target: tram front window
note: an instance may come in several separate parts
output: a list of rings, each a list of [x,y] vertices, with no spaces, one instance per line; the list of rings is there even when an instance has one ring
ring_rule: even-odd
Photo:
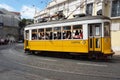
[[[29,38],[29,30],[26,30],[25,33],[25,39],[28,40]]]

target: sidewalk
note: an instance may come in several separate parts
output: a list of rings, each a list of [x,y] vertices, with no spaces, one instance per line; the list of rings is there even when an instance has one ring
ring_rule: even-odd
[[[119,55],[120,57],[120,51],[115,51],[115,54],[113,55]]]

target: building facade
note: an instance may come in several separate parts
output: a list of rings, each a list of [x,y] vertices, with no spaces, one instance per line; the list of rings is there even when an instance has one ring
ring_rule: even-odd
[[[89,16],[95,16],[100,15],[107,16],[111,18],[111,35],[112,43],[112,47],[114,51],[120,51],[120,37],[119,39],[120,33],[120,0],[52,0],[47,6],[45,9],[36,13],[35,14],[34,19],[34,23],[46,22],[47,21],[55,20],[68,19],[76,17]]]
[[[5,39],[17,40],[18,38],[19,32],[18,34],[19,25],[20,17],[20,13],[18,12],[11,12],[6,10],[2,8],[0,10],[0,38]]]
[[[112,42],[113,50],[118,51],[120,51],[120,37],[119,39],[120,33],[120,0],[113,0],[111,3],[110,7],[108,7],[109,11],[109,14],[112,20],[112,28],[111,26],[112,33],[111,31]],[[110,8],[110,9],[109,10],[109,8]]]

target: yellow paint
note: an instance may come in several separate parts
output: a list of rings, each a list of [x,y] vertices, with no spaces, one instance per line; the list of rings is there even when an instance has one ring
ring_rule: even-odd
[[[24,40],[24,49],[29,49],[29,45],[28,40]]]
[[[104,54],[112,54],[111,49],[111,41],[110,37],[106,37],[104,38],[99,38],[100,42],[100,47],[98,48],[96,48],[96,39],[98,38],[92,38],[92,44],[93,42],[92,46],[94,46],[88,50],[92,51],[101,52]],[[89,43],[89,48],[90,46],[90,42]],[[90,39],[88,40],[90,41]]]
[[[53,51],[68,52],[77,52],[81,53],[79,52],[88,53],[88,41],[86,40],[31,40],[33,41],[29,41],[29,49],[31,50],[46,51]],[[25,46],[24,48],[26,48]]]
[[[94,51],[93,46],[95,45],[91,44],[92,46],[91,48],[90,45],[90,41],[91,39],[92,43],[94,43],[93,38],[89,38],[89,51]]]
[[[111,49],[111,41],[110,37],[104,37],[106,38],[102,38],[102,52],[105,54],[112,54]]]
[[[92,48],[88,49],[91,51],[101,51],[101,38],[91,38],[92,42]],[[100,43],[99,44],[99,48],[96,48],[96,40],[99,39]],[[89,48],[90,46],[90,38],[89,40]]]
[[[105,38],[100,38],[100,48],[95,48],[96,44],[96,38],[92,39],[93,41],[94,39],[93,43],[94,41],[93,48],[91,49],[89,49],[89,44],[90,45],[88,41],[89,40],[36,40],[28,41],[29,45],[27,47],[26,44],[26,40],[24,44],[25,45],[24,48],[25,49],[40,51],[54,51],[65,52],[69,52],[84,53],[89,53],[89,50],[92,51],[99,51],[105,54],[112,54],[111,49],[111,39],[108,37]]]

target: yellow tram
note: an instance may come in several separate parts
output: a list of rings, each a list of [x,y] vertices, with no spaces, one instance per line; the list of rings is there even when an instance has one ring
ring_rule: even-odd
[[[78,54],[85,54],[93,56],[111,56],[115,53],[111,50],[111,37],[110,30],[111,22],[109,18],[108,17],[100,16],[85,16],[87,17],[83,17],[71,19],[58,21],[45,22],[43,23],[29,25],[25,27],[24,32],[24,48],[25,52],[27,51],[31,52],[40,51],[47,51],[68,52]]]

